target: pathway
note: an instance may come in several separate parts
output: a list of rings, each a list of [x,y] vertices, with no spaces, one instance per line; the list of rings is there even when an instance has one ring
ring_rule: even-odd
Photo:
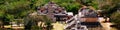
[[[109,22],[103,23],[104,19],[102,19],[101,18],[100,23],[104,29],[105,30],[115,30],[117,29],[113,28],[109,26],[113,24]]]
[[[59,22],[54,23],[52,24],[53,26],[53,30],[64,30],[64,26],[66,25]]]

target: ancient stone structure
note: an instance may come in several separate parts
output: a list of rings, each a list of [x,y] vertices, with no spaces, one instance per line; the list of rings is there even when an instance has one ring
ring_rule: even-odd
[[[82,19],[81,21],[84,22],[98,22],[98,17],[97,13],[93,10],[88,8],[83,8],[78,11],[79,14],[78,15],[82,17],[78,17]]]
[[[68,24],[65,26],[65,29],[70,30],[88,30],[87,26],[89,26],[85,24],[90,23],[91,25],[91,21],[93,23],[99,24],[95,22],[98,22],[98,18],[97,13],[93,10],[86,7],[84,7],[82,8],[77,12],[80,13],[74,16],[65,22]],[[83,22],[87,22],[88,23],[83,23]],[[83,26],[83,24],[84,24],[84,25]]]
[[[61,7],[58,5],[52,2],[48,2],[50,3],[46,4],[43,6],[39,8],[38,9],[38,13],[40,14],[44,14],[51,18],[53,21],[58,21],[61,20],[59,21],[63,20],[63,21],[67,19],[66,16],[67,18],[67,13],[65,9],[62,7]]]

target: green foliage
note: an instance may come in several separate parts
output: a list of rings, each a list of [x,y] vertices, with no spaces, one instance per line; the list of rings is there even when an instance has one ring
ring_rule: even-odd
[[[76,2],[80,3],[80,7],[82,4],[82,6],[86,6],[90,7],[90,8],[95,10],[99,9],[99,1],[97,0],[76,0]],[[75,7],[75,9],[76,9],[76,8]]]
[[[115,12],[116,12],[116,10],[120,8],[119,4],[120,6],[119,2],[120,4],[119,0],[113,1],[115,0],[108,0],[110,1],[105,0],[102,2],[103,1],[99,1],[103,3],[98,5],[103,5],[100,7],[99,8],[104,11],[103,13],[107,16],[109,16],[109,18],[111,14]],[[108,3],[110,4],[105,4]]]
[[[102,10],[103,10],[102,14],[106,16],[111,18],[111,20],[110,18],[111,22],[116,23],[114,24],[118,26],[115,27],[120,28],[119,24],[120,26],[120,18],[119,20],[120,16],[120,13],[116,11],[120,8],[119,4],[120,6],[119,2],[120,4],[120,0],[105,0],[103,1],[98,1],[102,4],[98,4],[103,6],[98,7]],[[108,3],[108,4],[107,5],[107,3]]]
[[[77,12],[79,9],[81,7],[79,3],[63,3],[59,5],[61,5],[61,6],[65,7],[65,9],[69,12],[73,12],[75,14],[79,13]]]
[[[31,28],[35,30],[38,29],[42,29],[41,25],[39,28],[37,25],[38,22],[42,22],[46,24],[43,25],[46,25],[48,29],[51,29],[52,27],[51,22],[52,24],[52,20],[48,17],[45,15],[33,14],[35,15],[31,15],[27,16],[24,20],[26,21],[24,21],[25,23],[24,24],[30,27],[31,25],[32,27]]]
[[[44,19],[45,25],[47,26],[47,30],[51,30],[53,28],[51,22],[52,24],[52,21],[49,16],[48,18],[46,15],[42,15]]]
[[[42,6],[49,2],[51,0],[39,0],[35,1],[35,2],[34,6]]]
[[[110,20],[118,25],[120,25],[120,18],[119,20],[120,16],[120,13],[116,12],[111,15],[112,20]]]
[[[98,9],[98,3],[99,5],[98,1],[94,0],[93,0],[91,4],[91,6],[92,6],[96,9]]]
[[[120,6],[119,2],[120,3],[119,1],[120,1],[120,0],[116,0],[117,1],[113,0],[108,0],[110,1],[105,0],[103,1],[98,1],[102,4],[98,4],[103,6],[99,7],[99,9],[100,7],[102,11],[103,10],[102,14],[106,16],[111,18],[111,21],[117,24],[120,24],[119,20],[120,21],[119,17],[120,18],[119,14],[120,15],[118,12],[115,12],[120,8],[119,4]],[[108,4],[105,3],[110,3]]]
[[[41,6],[42,6],[47,3],[51,1],[52,1],[61,6],[66,8],[66,10],[72,12],[77,13],[76,10],[77,12],[80,7],[80,4],[72,0],[0,0],[0,12],[1,10],[0,15],[2,17],[9,15],[9,14],[12,15],[13,15],[13,19],[23,18],[24,17],[29,13],[31,12],[29,11],[36,11],[36,7]],[[9,19],[11,19],[10,17]],[[7,18],[8,17],[6,17],[6,18]]]
[[[0,18],[3,18],[5,13],[4,11],[0,11]]]
[[[119,14],[120,16],[120,14],[115,11],[119,8],[120,8],[119,4],[120,6],[120,0],[108,0],[110,1],[106,0],[101,1],[93,0],[78,0],[82,3],[81,4],[78,2],[75,1],[77,0],[0,0],[0,20],[3,20],[5,22],[9,22],[15,19],[25,19],[25,17],[30,13],[33,12],[35,12],[37,7],[40,7],[51,1],[61,6],[61,7],[65,7],[65,9],[69,12],[73,12],[75,14],[79,13],[77,12],[82,5],[85,5],[94,7],[96,9],[100,9],[104,11],[105,12],[102,12],[104,15],[109,16],[111,17],[113,21],[111,21],[119,24],[120,24],[119,20],[120,21],[119,17],[120,18]],[[26,18],[27,19],[26,20],[30,21],[28,20],[40,20],[47,23],[45,24],[47,25],[52,25],[50,23],[52,22],[48,20],[50,19],[48,19],[46,17],[43,18],[39,17],[41,16],[35,16],[31,18]],[[99,4],[99,3],[103,3],[104,4]],[[105,4],[105,3],[109,3],[110,4]],[[100,8],[99,5],[102,5]],[[44,18],[46,18],[45,20]]]
[[[0,16],[1,20],[2,20],[7,24],[6,22],[14,21],[12,20],[14,19],[22,18],[27,15],[27,10],[28,12],[30,8],[29,7],[30,2],[25,0],[2,0],[0,3]]]
[[[75,1],[71,0],[54,0],[52,1],[63,7],[65,7],[65,9],[69,12],[74,12],[72,13],[77,14],[77,12],[81,6],[80,5],[80,4]]]
[[[118,29],[120,28],[119,24],[120,26],[120,12],[114,12],[111,16],[111,22],[114,23],[115,26],[112,26]]]

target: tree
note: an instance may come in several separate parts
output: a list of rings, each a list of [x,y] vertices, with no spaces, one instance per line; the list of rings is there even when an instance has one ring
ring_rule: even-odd
[[[30,8],[29,7],[29,3],[30,5],[29,1],[23,0],[2,0],[0,4],[0,13],[1,11],[0,15],[2,17],[0,17],[2,21],[3,19],[3,22],[9,22],[7,23],[3,23],[6,24],[7,24],[11,21],[14,19],[18,19],[19,17],[19,19],[25,17],[26,16],[28,11]]]
[[[25,18],[25,24],[24,22],[25,26],[25,29],[29,29],[33,28],[37,29],[35,28],[37,25],[38,29],[41,28],[42,28],[42,26],[38,27],[37,24],[38,26],[38,22],[46,23],[44,24],[40,24],[46,26],[47,30],[50,30],[52,27],[51,22],[52,24],[52,21],[49,16],[48,18],[47,15],[40,15],[36,13],[34,14],[33,12],[33,15],[30,15]],[[32,14],[31,12],[30,14]],[[35,27],[32,27],[33,26]]]
[[[120,13],[118,12],[116,12],[111,15],[111,20],[114,24],[115,23],[116,26],[115,27],[119,29],[120,28],[119,24],[120,26],[120,18],[119,20],[120,16]]]
[[[120,15],[119,11],[118,13],[117,11],[119,10],[120,6],[119,7],[120,3],[119,5],[120,1],[119,3],[120,0],[115,0],[117,1],[113,0],[104,0],[102,3],[100,0],[101,4],[98,4],[102,6],[100,7],[98,7],[104,11],[104,12],[101,13],[106,16],[111,18],[110,21],[114,23],[116,23],[114,24],[118,26],[116,26],[119,30],[120,26],[119,27],[120,23],[120,21],[119,23],[120,19],[118,18],[120,18],[119,14]]]
[[[75,14],[79,13],[77,12],[81,6],[78,2],[71,0],[55,0],[57,1],[52,1],[63,7],[66,7],[64,8],[68,11],[66,12],[73,12]]]
[[[119,4],[120,6],[119,1],[120,0],[113,1],[115,0],[106,0],[102,1],[98,1],[100,2],[99,5],[101,6],[98,8],[104,11],[103,14],[109,17],[111,16],[109,15],[117,11],[117,9],[119,9],[120,8]]]

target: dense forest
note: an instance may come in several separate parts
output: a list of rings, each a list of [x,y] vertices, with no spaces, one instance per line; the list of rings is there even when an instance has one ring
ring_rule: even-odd
[[[0,21],[2,21],[5,25],[8,24],[9,24],[9,22],[15,19],[25,19],[23,18],[27,17],[27,15],[33,12],[36,12],[37,11],[37,7],[40,7],[46,4],[47,3],[52,1],[53,2],[61,6],[61,7],[65,7],[65,9],[69,12],[74,12],[72,13],[77,14],[79,9],[84,5],[86,6],[90,6],[94,8],[96,10],[100,10],[104,11],[99,13],[103,16],[105,16],[111,18],[111,20],[110,18],[111,22],[116,23],[114,24],[120,25],[120,24],[119,20],[120,21],[119,17],[120,19],[120,5],[119,7],[120,3],[120,0],[0,0]],[[118,27],[120,27],[119,25]]]

